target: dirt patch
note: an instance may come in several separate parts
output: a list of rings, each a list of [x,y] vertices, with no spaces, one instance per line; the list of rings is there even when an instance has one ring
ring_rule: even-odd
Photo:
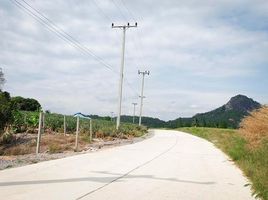
[[[75,135],[62,136],[64,135],[56,135],[50,134],[42,136],[41,149],[41,153],[35,155],[36,145],[36,134],[26,134],[17,135],[15,143],[5,145],[1,145],[2,156],[0,156],[0,170],[27,165],[44,161],[62,158],[75,155],[98,151],[107,148],[139,142],[152,136],[150,132],[145,135],[141,137],[136,138],[134,137],[130,137],[126,139],[118,138],[113,138],[93,139],[92,143],[88,143],[86,137],[82,136],[79,139],[79,148],[78,152],[74,152]]]

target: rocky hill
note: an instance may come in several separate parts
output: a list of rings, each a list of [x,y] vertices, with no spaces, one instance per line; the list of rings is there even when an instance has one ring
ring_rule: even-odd
[[[214,127],[227,128],[236,128],[238,127],[241,120],[244,116],[248,115],[248,113],[255,109],[261,108],[261,104],[246,96],[242,95],[239,95],[232,97],[226,104],[216,109],[209,112],[197,114],[190,118],[178,118],[178,119],[167,122],[167,126],[173,128],[177,127],[192,126]]]

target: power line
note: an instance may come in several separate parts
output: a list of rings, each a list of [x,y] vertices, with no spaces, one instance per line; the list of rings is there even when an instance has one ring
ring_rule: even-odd
[[[110,16],[107,15],[99,5],[96,0],[93,0],[93,2],[98,9],[107,20],[111,23],[113,21]]]
[[[94,3],[95,7],[99,10],[101,14],[107,21],[108,22],[110,23],[108,24],[112,23],[113,20],[112,19],[109,15],[104,12],[106,11],[104,11],[96,0],[91,1]],[[119,42],[121,42],[117,39],[116,37],[116,41]],[[116,33],[118,34],[117,31]]]
[[[127,17],[125,15],[120,7],[116,2],[115,0],[111,0],[111,1],[115,6],[118,10],[120,14],[125,21],[128,21]]]
[[[106,14],[104,10],[101,7],[96,0],[93,0],[93,2],[97,8],[106,19],[108,21],[112,20],[110,16]],[[134,94],[138,96],[139,95],[137,91],[137,89],[136,91],[125,77],[124,78],[124,79],[126,83],[131,90],[133,90],[133,92],[136,93]],[[135,47],[136,47],[136,51],[138,51],[138,49],[136,45],[136,43],[134,43]],[[128,12],[131,12],[125,5],[124,7],[130,11]],[[118,4],[116,4],[115,5],[118,9]],[[113,3],[115,3],[114,0]],[[118,38],[117,41],[119,41]],[[141,64],[140,62],[139,64]]]
[[[84,54],[89,55],[99,62],[100,63],[105,67],[114,72],[115,73],[119,73],[115,71],[112,66],[108,64],[101,58],[95,54],[89,49],[85,46],[83,45],[73,37],[69,34],[64,31],[56,25],[53,21],[49,19],[41,13],[41,12],[34,8],[26,2],[27,1],[21,0],[30,8],[28,8],[21,3],[16,0],[9,0],[13,3],[18,7],[25,11],[31,16],[35,19],[40,23],[46,27],[50,31],[54,33],[60,38],[66,42],[70,44],[81,51],[83,51]],[[33,9],[35,12],[35,13],[32,11]]]
[[[134,36],[133,35],[134,40],[133,41],[135,48],[138,53],[138,59],[142,61],[141,62],[140,64],[143,64],[145,66],[144,60],[145,60],[144,54],[142,53],[142,49],[144,49],[141,41],[141,38],[138,31],[137,32],[138,37]],[[121,3],[128,13],[129,13],[130,17],[131,18],[135,21],[137,21],[135,16],[131,10],[129,9],[124,0],[120,0]],[[140,51],[138,50],[137,43],[138,43],[140,50]]]
[[[86,56],[88,56],[88,55],[92,57],[105,67],[117,74],[120,73],[115,70],[114,70],[112,66],[106,63],[103,59],[99,57],[95,54],[92,51],[82,44],[72,36],[63,30],[58,26],[51,20],[39,11],[24,0],[20,0],[23,2],[20,2],[16,0],[10,0],[11,2],[23,11],[25,12],[37,21],[42,25],[48,30],[67,43],[75,48],[81,53]],[[138,94],[137,92],[125,78],[125,80],[129,88],[136,94]],[[28,7],[24,6],[26,4]],[[21,3],[24,2],[24,4]]]
[[[122,4],[126,9],[130,15],[133,20],[136,21],[137,21],[130,9],[128,8],[123,0],[120,0]]]

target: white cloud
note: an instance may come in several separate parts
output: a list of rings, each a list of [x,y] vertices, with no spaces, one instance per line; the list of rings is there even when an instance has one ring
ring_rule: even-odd
[[[268,35],[266,22],[268,17],[267,10],[268,5],[267,1],[258,0],[253,2],[248,0],[231,1],[221,0],[217,1],[207,0],[202,2],[193,0],[143,1],[135,1],[125,0],[126,4],[136,16],[139,28],[127,30],[125,77],[131,88],[125,83],[124,90],[123,114],[132,114],[132,101],[140,102],[137,96],[140,90],[141,78],[137,73],[138,69],[151,71],[150,76],[146,77],[145,88],[145,101],[144,114],[161,118],[166,120],[180,116],[190,116],[198,112],[205,112],[223,104],[233,95],[242,92],[248,94],[264,103],[268,100],[263,91],[268,83],[264,77],[267,72]],[[6,75],[7,83],[5,87],[11,94],[37,98],[42,104],[45,109],[49,109],[54,112],[68,113],[81,112],[106,115],[117,110],[118,80],[119,76],[103,66],[92,57],[83,55],[77,50],[54,35],[36,21],[9,2],[0,2],[0,16],[3,20],[0,25],[0,64]],[[98,7],[91,1],[43,1],[27,0],[30,4],[39,10],[56,23],[62,29],[72,35],[95,54],[102,58],[111,65],[114,71],[119,71],[120,61],[122,31],[110,27],[112,22],[120,24],[124,21],[118,10],[111,1],[97,1]],[[127,11],[122,7],[122,12],[131,22],[135,22]]]

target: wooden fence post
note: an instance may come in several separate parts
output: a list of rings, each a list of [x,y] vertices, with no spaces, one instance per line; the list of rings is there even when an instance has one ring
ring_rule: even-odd
[[[90,142],[92,142],[92,119],[90,119]]]
[[[66,116],[64,114],[64,136],[66,136]]]
[[[78,142],[79,128],[79,116],[77,116],[77,121],[76,134],[75,148],[75,151],[78,151]]]
[[[39,124],[38,131],[37,142],[36,153],[37,155],[40,151],[40,145],[41,139],[42,125],[43,114],[44,113],[40,112],[39,117]]]
[[[46,128],[45,127],[45,113],[42,113],[42,129]],[[44,131],[44,130],[43,129],[43,131]]]

